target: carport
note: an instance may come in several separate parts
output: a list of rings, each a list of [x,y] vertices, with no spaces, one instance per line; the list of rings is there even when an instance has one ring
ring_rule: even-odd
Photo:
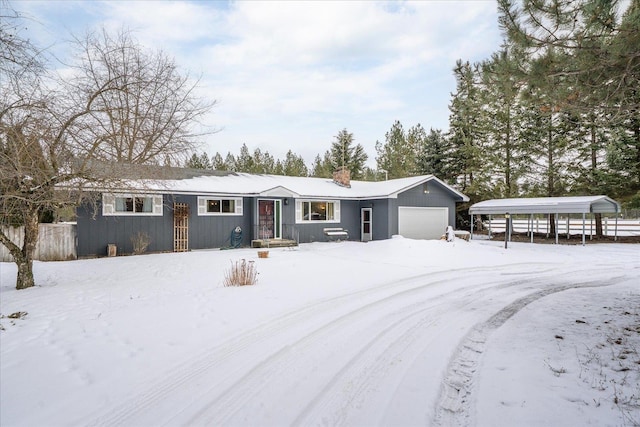
[[[471,238],[473,238],[474,215],[504,215],[508,224],[511,215],[529,215],[531,225],[533,225],[533,214],[554,214],[555,226],[555,242],[558,243],[558,214],[582,214],[582,244],[585,245],[586,225],[586,215],[597,213],[620,213],[620,205],[612,199],[603,195],[597,196],[556,197],[534,198],[493,199],[474,204],[468,209],[471,216]],[[617,240],[617,222],[618,214],[615,218],[615,230],[614,239]],[[511,227],[507,226],[505,232],[511,240]],[[533,242],[533,226],[530,226],[531,242]]]

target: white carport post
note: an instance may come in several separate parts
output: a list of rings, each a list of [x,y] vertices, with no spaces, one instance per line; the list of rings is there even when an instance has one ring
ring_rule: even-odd
[[[474,239],[473,238],[473,234],[474,226],[473,228],[474,223],[473,218],[473,214],[471,214],[470,217],[471,217],[470,230],[470,240]]]
[[[554,215],[555,229],[555,243],[557,244],[559,243],[558,239],[559,235],[559,229],[558,231],[559,225],[559,216],[557,213]]]
[[[488,218],[489,220],[488,225],[489,223],[488,232],[488,238],[491,239],[492,232],[491,225],[492,219],[492,215],[489,215]]]
[[[585,246],[585,242],[586,224],[586,215],[583,211],[582,216],[582,245]]]
[[[614,236],[614,241],[617,241],[617,237],[618,223],[618,214],[616,209],[615,223]]]
[[[530,240],[532,244],[534,240],[534,235],[533,218],[533,214],[530,214],[531,230],[530,232],[531,234]]]

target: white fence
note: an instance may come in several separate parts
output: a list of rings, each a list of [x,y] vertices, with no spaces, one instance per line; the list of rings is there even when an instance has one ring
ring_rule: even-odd
[[[39,236],[34,256],[34,259],[44,261],[56,261],[77,259],[76,244],[76,224],[39,224]],[[24,227],[3,227],[2,230],[16,245],[22,247],[24,236]],[[13,258],[6,247],[0,243],[0,262],[12,262]]]
[[[583,231],[583,223],[581,218],[576,218],[558,217],[558,233],[562,234],[581,235]],[[640,236],[640,219],[618,219],[617,224],[617,236]],[[548,218],[533,218],[533,231],[536,233],[546,233],[550,232]],[[505,231],[505,218],[492,218],[491,222],[487,221],[483,223],[486,228],[491,227],[491,231],[501,233]],[[512,219],[513,227],[513,232],[528,232],[531,228],[531,223],[530,219],[516,219]],[[603,234],[609,236],[614,236],[616,227],[615,218],[603,217],[602,222],[603,230]],[[595,219],[587,218],[585,224],[585,234],[590,236],[595,234]]]

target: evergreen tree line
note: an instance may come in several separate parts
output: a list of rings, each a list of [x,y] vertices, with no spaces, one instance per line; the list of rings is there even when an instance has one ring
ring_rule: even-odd
[[[458,60],[453,70],[456,80],[456,89],[450,100],[449,130],[430,129],[428,133],[419,123],[406,131],[398,120],[385,135],[385,141],[376,141],[376,169],[365,166],[369,157],[346,129],[340,131],[325,154],[317,156],[309,168],[301,157],[289,150],[284,160],[276,160],[267,152],[256,149],[252,154],[244,144],[236,157],[230,153],[223,159],[219,153],[208,159],[206,154],[192,156],[187,166],[248,172],[303,176],[329,177],[337,167],[344,165],[351,169],[352,179],[373,180],[389,179],[432,173],[471,197],[471,203],[492,198],[607,194],[637,209],[640,205],[640,0],[632,0],[623,11],[619,2],[611,0],[583,0],[572,2],[558,2],[554,0],[499,0],[499,22],[505,37],[499,49],[486,60],[476,63]]]
[[[269,152],[256,148],[252,153],[246,144],[241,145],[239,154],[235,155],[229,152],[224,158],[218,151],[211,158],[207,153],[193,154],[186,162],[184,166],[199,169],[208,169],[250,173],[331,178],[334,171],[343,166],[349,169],[353,180],[374,181],[426,174],[433,174],[443,179],[453,176],[451,167],[445,164],[446,160],[442,154],[446,145],[446,135],[440,130],[430,129],[429,134],[419,123],[405,131],[401,123],[397,120],[385,135],[385,142],[376,141],[376,169],[365,165],[369,157],[362,145],[354,142],[353,134],[344,129],[340,131],[323,155],[318,154],[310,166],[307,166],[303,158],[289,149],[284,159],[275,159]]]
[[[474,202],[485,199],[530,196],[598,195],[605,194],[628,203],[630,207],[640,207],[640,0],[632,0],[623,11],[619,2],[607,0],[585,0],[573,2],[560,2],[549,0],[499,0],[500,24],[506,36],[500,49],[485,61],[473,64],[459,60],[454,69],[457,85],[450,104],[450,120],[444,153],[448,153],[446,162],[452,173],[445,176]]]
[[[290,150],[286,154],[284,159],[276,159],[267,151],[263,151],[257,147],[252,153],[246,144],[241,145],[239,154],[235,155],[229,152],[224,158],[219,152],[209,158],[208,153],[194,154],[186,161],[186,166],[192,168],[221,170],[250,173],[295,176],[331,177],[334,171],[343,166],[347,167],[351,172],[352,179],[361,180],[376,180],[375,171],[365,165],[368,158],[363,146],[359,144],[355,144],[353,134],[343,129],[335,137],[329,148],[322,157],[318,154],[309,168],[302,157]]]

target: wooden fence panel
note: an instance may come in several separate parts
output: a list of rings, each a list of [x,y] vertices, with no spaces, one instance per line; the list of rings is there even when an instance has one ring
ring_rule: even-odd
[[[34,255],[34,260],[49,261],[57,261],[77,259],[77,237],[75,224],[39,224],[39,236],[38,241]],[[3,232],[15,243],[21,247],[24,237],[24,227],[3,227]],[[6,247],[0,243],[0,262],[13,262],[13,258]]]

